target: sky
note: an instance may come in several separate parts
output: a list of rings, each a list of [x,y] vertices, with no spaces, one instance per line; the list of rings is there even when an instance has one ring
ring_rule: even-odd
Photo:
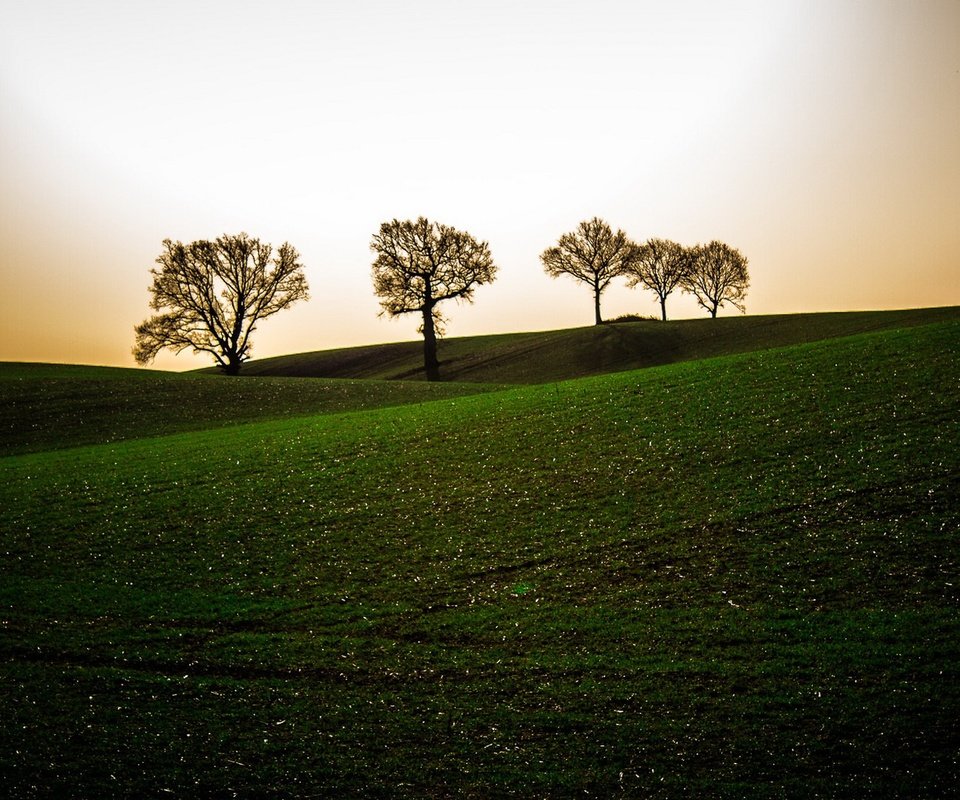
[[[557,329],[593,323],[591,290],[567,276],[547,277],[538,255],[581,221],[598,215],[639,242],[656,235],[690,245],[718,238],[748,257],[751,285],[745,304],[748,315],[960,305],[960,2],[956,0],[680,0],[676,2],[526,0],[180,1],[0,0],[0,359],[132,366],[133,326],[150,316],[149,274],[166,238],[186,242],[244,231],[276,246],[287,240],[300,251],[312,298],[261,323],[254,337],[253,358],[417,338],[417,319],[382,317],[372,289],[370,240],[383,221],[427,216],[487,241],[499,271],[495,283],[477,288],[474,305],[446,306],[447,336]],[[659,314],[655,295],[619,281],[603,294],[603,316]],[[208,365],[211,357],[162,353],[152,366],[179,371]],[[692,299],[673,294],[666,308],[671,319],[705,316]]]

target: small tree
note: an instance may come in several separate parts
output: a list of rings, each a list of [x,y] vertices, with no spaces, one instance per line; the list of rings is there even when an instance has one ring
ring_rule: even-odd
[[[422,314],[420,330],[424,337],[424,368],[428,380],[439,380],[439,363],[437,355],[437,337],[442,335],[444,321],[437,304],[452,299],[472,302],[475,286],[493,282],[497,270],[486,242],[479,242],[469,234],[421,217],[414,222],[395,220],[381,224],[379,233],[373,236],[370,247],[377,254],[372,266],[373,286],[384,312],[392,316],[408,313]]]
[[[151,308],[161,312],[135,327],[136,341],[133,353],[139,364],[151,362],[161,349],[169,348],[178,353],[188,348],[213,355],[217,365],[228,375],[238,375],[242,363],[249,358],[252,334],[261,320],[291,306],[296,301],[308,298],[308,286],[297,251],[288,243],[281,245],[274,256],[272,246],[242,233],[222,236],[214,241],[200,240],[187,245],[167,239],[163,243],[164,250],[156,260],[160,267],[152,269]]]
[[[692,250],[688,269],[685,273],[682,283],[683,290],[695,296],[700,306],[708,311],[714,319],[718,310],[724,303],[730,303],[741,311],[746,311],[744,302],[749,283],[747,260],[738,250],[718,241],[712,241],[706,245],[699,245]]]
[[[581,222],[576,230],[562,235],[556,246],[546,249],[540,256],[546,273],[553,278],[565,273],[589,285],[594,292],[595,324],[602,324],[600,296],[613,278],[622,275],[635,257],[637,248],[620,229],[615,234],[605,221],[594,216],[593,220]]]
[[[651,238],[637,249],[636,257],[627,268],[628,287],[633,288],[639,284],[655,292],[660,302],[662,320],[666,321],[666,301],[668,296],[681,285],[690,259],[690,251],[675,242],[657,238]]]

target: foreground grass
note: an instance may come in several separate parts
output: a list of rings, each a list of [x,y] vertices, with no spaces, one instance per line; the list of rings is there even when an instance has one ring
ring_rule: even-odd
[[[949,324],[414,406],[240,426],[193,434],[4,458],[0,463],[2,519],[0,770],[12,795],[114,795],[443,796],[850,797],[942,796],[954,790],[960,775],[952,734],[960,708],[960,618],[957,593],[960,516],[960,325]]]

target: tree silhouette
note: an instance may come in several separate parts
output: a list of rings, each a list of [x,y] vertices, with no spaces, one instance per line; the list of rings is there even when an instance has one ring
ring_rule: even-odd
[[[540,257],[546,273],[554,278],[564,273],[591,286],[594,296],[595,324],[602,324],[600,301],[601,295],[612,279],[623,274],[636,256],[637,247],[620,229],[614,233],[608,224],[595,216],[592,220],[581,222],[575,231],[563,234],[556,245],[545,250]]]
[[[479,242],[469,234],[439,223],[433,223],[421,216],[415,222],[394,220],[382,224],[379,233],[373,236],[370,246],[377,256],[372,266],[374,290],[385,313],[394,316],[407,313],[417,313],[423,315],[420,330],[424,337],[424,368],[428,380],[439,380],[439,363],[437,355],[437,337],[443,333],[443,318],[437,306],[443,301],[454,299],[471,302],[476,285],[492,282],[497,271],[486,242]]]
[[[700,306],[706,309],[715,319],[718,309],[725,303],[730,303],[741,311],[746,311],[744,302],[749,283],[747,260],[738,250],[718,241],[712,241],[706,245],[699,245],[692,249],[688,268],[685,272],[682,284],[684,290],[694,295]]]
[[[138,363],[147,364],[165,347],[178,353],[188,348],[213,355],[217,365],[228,375],[238,375],[242,363],[249,358],[252,334],[261,320],[291,306],[296,301],[308,298],[308,286],[298,252],[288,243],[281,244],[274,256],[272,246],[241,233],[237,235],[224,235],[214,241],[200,240],[187,245],[166,239],[163,243],[164,250],[156,260],[160,267],[152,269],[151,308],[161,312],[135,327],[136,341],[133,353]]]
[[[637,248],[636,257],[626,269],[628,287],[633,288],[639,284],[655,292],[660,302],[662,320],[667,320],[666,299],[682,283],[690,257],[689,251],[675,242],[658,238],[652,238]]]

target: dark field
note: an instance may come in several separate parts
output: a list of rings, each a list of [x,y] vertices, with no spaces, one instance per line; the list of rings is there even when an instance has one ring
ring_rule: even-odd
[[[875,331],[960,320],[960,306],[892,311],[872,311],[692,319],[665,322],[645,320],[555,331],[452,338],[438,342],[443,380],[500,384],[524,384],[543,383],[805,343]],[[252,361],[243,368],[246,375],[405,380],[424,380],[422,342],[403,342],[391,344],[302,353]]]
[[[944,797],[956,794],[960,772],[954,732],[960,712],[960,550],[960,322],[944,322],[595,377],[376,408],[350,412],[275,400],[265,421],[162,436],[156,419],[128,421],[121,442],[108,429],[84,439],[64,422],[62,435],[90,446],[64,449],[46,431],[7,443],[0,464],[0,672],[2,792],[11,796],[548,797]],[[268,392],[302,392],[299,381],[276,379]],[[116,391],[137,392],[136,377],[122,376]],[[233,392],[231,380],[199,376],[212,386]],[[28,426],[7,409],[10,431]]]

